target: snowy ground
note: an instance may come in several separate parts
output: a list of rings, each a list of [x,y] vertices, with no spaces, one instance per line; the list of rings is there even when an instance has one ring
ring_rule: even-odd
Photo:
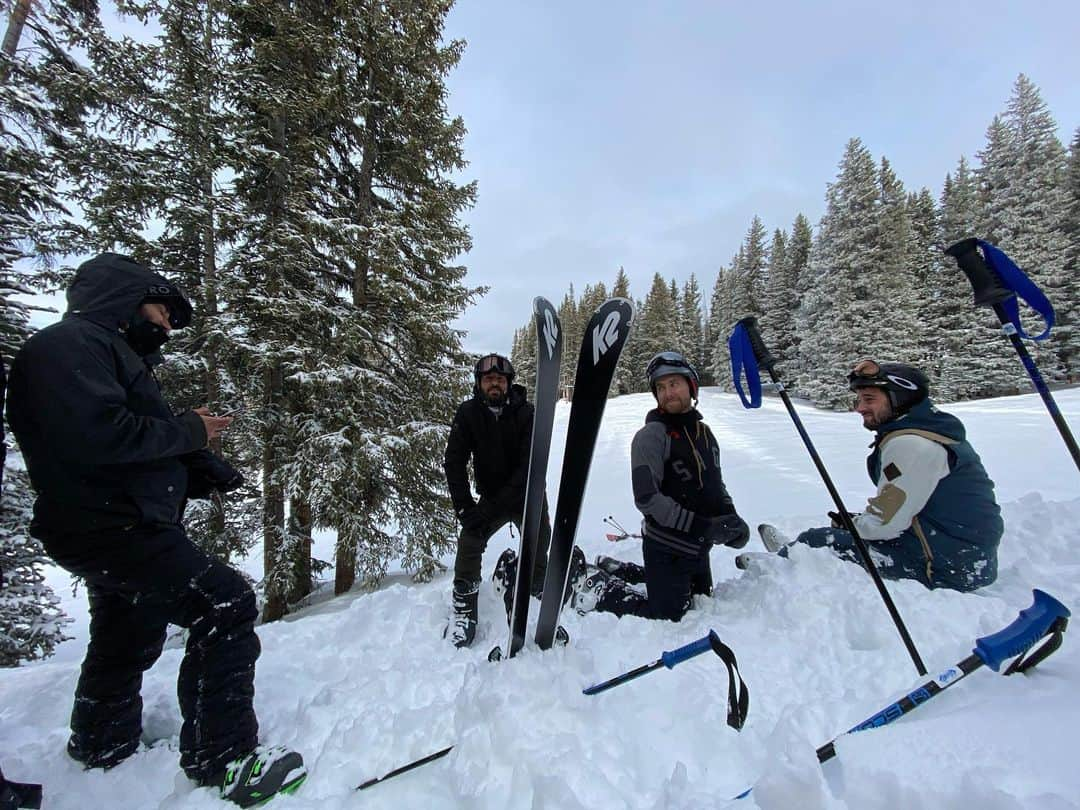
[[[1003,678],[984,668],[897,723],[840,740],[837,759],[820,768],[814,749],[921,683],[868,575],[823,553],[806,549],[738,571],[727,548],[711,553],[716,590],[677,625],[596,614],[563,616],[574,642],[567,648],[541,653],[531,645],[512,661],[489,665],[485,654],[506,635],[501,606],[487,581],[481,590],[479,639],[472,650],[455,651],[441,638],[450,592],[449,574],[423,586],[392,576],[379,591],[324,601],[282,622],[259,628],[264,650],[257,669],[257,704],[264,740],[291,745],[304,754],[312,775],[299,794],[272,802],[285,808],[704,808],[729,806],[729,797],[754,784],[752,796],[731,806],[773,808],[961,808],[993,810],[1080,808],[1080,694],[1080,640],[1068,638],[1060,651],[1029,675]],[[969,655],[974,639],[1004,627],[1031,603],[1031,588],[1043,588],[1073,609],[1080,607],[1080,477],[1039,399],[1033,395],[948,407],[962,418],[996,485],[1006,518],[999,581],[976,595],[928,591],[913,582],[888,585],[931,675]],[[47,662],[0,673],[0,762],[10,779],[44,782],[47,808],[222,808],[210,789],[196,789],[177,768],[175,680],[182,650],[169,648],[144,680],[145,732],[158,743],[108,773],[84,773],[63,754],[71,696],[85,642],[84,594],[67,601],[76,637]],[[751,524],[769,520],[790,531],[822,523],[831,502],[780,401],[770,399],[760,411],[744,411],[734,396],[704,391],[700,408],[720,439],[726,481],[740,511]],[[629,445],[652,400],[640,394],[610,401],[577,538],[591,560],[599,552],[640,560],[636,542],[607,543],[601,518],[610,514],[630,528],[638,522],[629,491]],[[660,653],[704,636],[712,627],[735,651],[752,694],[749,721],[740,734],[725,725],[727,678],[720,661],[710,653],[591,698],[581,688],[660,657]],[[870,491],[863,462],[869,437],[855,415],[818,412],[800,405],[799,413],[850,509],[860,509]],[[363,792],[353,790],[359,783],[453,743],[449,757]],[[548,490],[554,503],[567,406],[559,406]],[[1066,419],[1080,433],[1080,389],[1057,394]],[[494,538],[485,558],[486,576],[511,537],[506,529]]]

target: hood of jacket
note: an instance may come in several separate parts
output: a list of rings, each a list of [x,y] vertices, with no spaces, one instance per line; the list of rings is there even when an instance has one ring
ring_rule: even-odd
[[[83,318],[113,331],[132,322],[143,302],[150,300],[165,301],[170,308],[170,318],[174,328],[182,328],[190,322],[192,311],[191,306],[179,288],[158,273],[149,270],[129,257],[114,253],[103,253],[81,264],[67,292],[67,310],[64,316]]]

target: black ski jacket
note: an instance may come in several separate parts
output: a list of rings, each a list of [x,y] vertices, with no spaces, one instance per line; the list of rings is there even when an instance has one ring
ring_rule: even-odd
[[[146,524],[177,524],[188,487],[187,465],[180,457],[206,447],[207,435],[200,416],[190,411],[175,417],[163,397],[147,361],[129,346],[121,331],[132,319],[149,290],[158,292],[170,282],[126,257],[107,253],[81,265],[67,294],[68,309],[62,320],[37,332],[27,340],[14,359],[10,373],[7,408],[8,422],[21,448],[37,498],[30,533],[42,539],[58,533],[79,533]]]
[[[456,514],[475,505],[467,474],[467,463],[471,455],[476,489],[485,501],[491,501],[497,514],[521,514],[524,508],[534,411],[532,404],[527,401],[524,386],[511,385],[507,402],[497,418],[479,392],[459,406],[452,424],[444,456],[444,469],[451,498]]]

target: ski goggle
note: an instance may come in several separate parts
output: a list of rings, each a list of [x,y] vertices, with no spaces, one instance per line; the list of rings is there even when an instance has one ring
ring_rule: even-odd
[[[476,370],[479,375],[483,375],[491,372],[495,372],[505,376],[509,376],[513,375],[513,369],[508,359],[500,355],[493,354],[481,358],[477,363]]]
[[[881,366],[875,361],[871,359],[863,359],[856,364],[848,376],[849,387],[853,390],[862,387],[887,387],[889,382],[882,372]]]
[[[688,371],[693,371],[691,367],[681,353],[670,351],[659,353],[652,358],[649,363],[646,370],[646,376],[651,380],[656,372],[660,369],[665,367],[669,367],[673,369],[685,369]],[[673,371],[668,373],[679,373]]]

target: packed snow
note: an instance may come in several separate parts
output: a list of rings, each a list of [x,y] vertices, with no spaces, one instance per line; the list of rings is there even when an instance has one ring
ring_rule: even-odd
[[[258,628],[264,650],[257,666],[256,701],[263,739],[302,751],[311,774],[297,795],[273,800],[274,808],[695,808],[967,808],[995,810],[1080,808],[1080,640],[1067,637],[1061,649],[1029,674],[1005,678],[984,667],[907,716],[883,728],[840,738],[837,758],[820,767],[814,753],[818,747],[922,683],[868,575],[822,551],[799,548],[787,560],[764,556],[740,572],[731,549],[713,549],[711,560],[716,589],[678,623],[564,612],[571,645],[542,653],[530,642],[517,658],[492,665],[487,651],[505,641],[505,616],[489,580],[498,553],[517,542],[505,528],[492,541],[485,556],[478,639],[472,649],[456,651],[441,637],[450,602],[451,573],[419,585],[400,573],[387,577],[379,589],[320,601],[280,622]],[[913,581],[887,584],[931,677],[969,655],[976,638],[1002,629],[1032,602],[1033,586],[1049,592],[1073,609],[1080,607],[1080,476],[1038,396],[1031,395],[945,406],[962,419],[996,486],[1006,523],[998,582],[974,594],[927,590]],[[0,763],[9,779],[43,782],[47,808],[221,808],[213,790],[195,787],[178,769],[175,681],[183,649],[173,641],[143,682],[145,750],[109,772],[85,772],[64,753],[72,694],[86,638],[85,593],[74,594],[61,571],[49,579],[62,594],[75,637],[48,661],[0,673]],[[832,503],[780,400],[768,399],[760,410],[745,411],[735,396],[706,389],[699,408],[721,442],[724,477],[740,512],[751,525],[771,521],[787,532],[825,523]],[[607,542],[603,517],[610,515],[633,531],[638,521],[630,493],[629,442],[653,401],[645,394],[609,400],[577,536],[590,560],[600,553],[640,561],[638,541]],[[859,510],[872,490],[863,465],[870,437],[854,414],[822,412],[797,402],[798,412],[849,509]],[[590,698],[581,690],[706,635],[711,628],[734,650],[751,693],[749,720],[741,733],[726,726],[727,675],[720,660],[710,652]],[[450,745],[449,756],[359,793],[357,784]],[[559,404],[547,492],[554,506],[569,405]],[[1080,431],[1080,388],[1056,394],[1066,419]],[[315,554],[332,559],[332,538],[322,538]],[[259,551],[243,564],[258,577]],[[756,534],[746,550],[763,551]],[[752,785],[748,799],[730,799]]]

